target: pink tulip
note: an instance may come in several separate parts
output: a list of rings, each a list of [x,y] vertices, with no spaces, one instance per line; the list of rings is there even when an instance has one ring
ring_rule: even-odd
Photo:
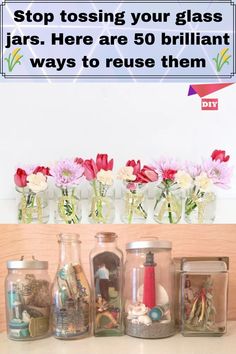
[[[114,169],[113,168],[113,164],[114,162],[112,158],[109,162],[108,159],[108,155],[106,154],[97,154],[96,161],[97,170],[100,171],[102,169],[106,171]]]

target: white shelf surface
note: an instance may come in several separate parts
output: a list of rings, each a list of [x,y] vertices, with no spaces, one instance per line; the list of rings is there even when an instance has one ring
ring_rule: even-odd
[[[109,354],[159,354],[219,354],[235,354],[236,340],[236,322],[228,322],[228,333],[221,337],[183,337],[180,333],[170,338],[155,340],[134,338],[126,336],[118,337],[108,337],[98,338],[92,337],[79,340],[67,341],[57,340],[52,337],[36,341],[20,342],[8,340],[5,333],[0,333],[0,350],[1,354],[50,354],[54,353],[59,354]]]
[[[216,216],[215,223],[222,224],[227,224],[236,223],[236,198],[224,198],[226,199],[220,198],[222,199],[218,199],[217,204]],[[14,199],[0,199],[0,224],[13,224],[17,223],[16,214],[16,203]],[[82,204],[82,219],[81,223],[88,224],[87,213],[88,205],[88,201],[83,199],[81,202]],[[149,200],[148,211],[148,218],[146,222],[147,224],[151,224],[155,223],[152,218],[153,200]],[[53,214],[54,216],[54,203],[51,199],[49,203],[50,205],[50,218],[49,223],[52,224],[54,223]],[[116,204],[116,215],[114,223],[119,224],[121,223],[119,215],[119,206],[120,200],[118,199],[115,204]],[[182,218],[180,223],[185,223]]]

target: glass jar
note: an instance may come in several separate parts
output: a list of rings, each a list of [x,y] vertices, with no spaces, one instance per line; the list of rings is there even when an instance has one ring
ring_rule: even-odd
[[[115,203],[114,205],[115,193],[113,187],[111,186],[104,185],[100,182],[96,180],[93,180],[90,185],[89,194],[89,202],[88,219],[91,224],[109,224],[113,223],[115,216]]]
[[[89,336],[91,324],[90,317],[90,288],[86,277],[80,262],[79,235],[75,234],[61,234],[58,236],[58,240],[60,247],[60,259],[52,289],[52,324],[54,337],[60,339],[74,339],[83,338]]]
[[[30,260],[24,260],[24,256],[20,260],[7,261],[8,274],[5,281],[6,303],[7,334],[10,339],[21,341],[38,339],[46,337],[50,334],[50,281],[47,270],[48,268],[48,262],[36,260],[34,257]]]
[[[97,244],[90,254],[91,273],[93,294],[93,309],[94,331],[94,336],[119,336],[124,334],[123,321],[123,300],[122,295],[123,291],[122,287],[123,283],[123,255],[121,250],[116,245],[116,240],[117,236],[115,233],[107,232],[97,233],[96,236]]]
[[[141,223],[145,223],[148,215],[147,212],[147,205],[146,190],[147,184],[137,183],[132,182],[130,183],[126,183],[123,188],[120,217],[122,222],[130,224],[132,223],[136,224]]]
[[[227,313],[228,272],[229,259],[227,257],[203,258],[183,258],[181,262],[180,285],[181,331],[184,336],[220,336],[226,333]]]
[[[50,209],[49,211],[48,196],[48,191],[47,189],[43,191],[37,193],[33,193],[30,189],[26,187],[22,188],[20,187],[16,187],[16,191],[17,193],[16,197],[17,207],[17,219],[19,224],[41,224],[48,223],[49,219]]]
[[[216,194],[213,192],[202,192],[198,190],[197,191],[195,187],[189,190],[185,201],[185,208],[184,212],[185,218],[186,223],[193,224],[209,224],[213,223],[215,219],[216,209]]]
[[[125,305],[125,324],[126,334],[134,337],[145,338],[162,338],[171,336],[175,334],[174,306],[173,297],[173,292],[174,270],[171,257],[171,242],[155,239],[141,239],[141,240],[128,243],[126,247],[127,254],[125,268],[125,287],[124,291]]]
[[[154,219],[157,223],[164,224],[174,224],[178,223],[181,219],[182,213],[182,194],[181,190],[176,184],[168,185],[162,183],[157,186],[157,190],[155,203],[154,208]]]
[[[54,217],[55,219],[55,223],[60,224],[76,224],[80,223],[82,216],[81,204],[80,199],[80,192],[78,188],[78,186],[73,186],[71,187],[56,187],[55,192],[55,201],[56,205]]]

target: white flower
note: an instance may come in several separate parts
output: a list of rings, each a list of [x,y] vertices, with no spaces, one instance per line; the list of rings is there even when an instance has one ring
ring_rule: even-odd
[[[133,181],[137,178],[136,177],[133,173],[133,167],[131,166],[127,166],[123,167],[118,171],[117,178],[123,180],[129,181]]]
[[[208,191],[213,186],[213,182],[212,181],[207,175],[205,172],[202,172],[200,175],[195,178],[195,184],[198,189],[204,192]]]
[[[191,176],[186,172],[182,170],[179,170],[175,175],[175,180],[179,185],[181,188],[186,189],[190,188],[192,184],[193,180]]]
[[[47,189],[47,179],[45,175],[43,173],[39,172],[36,174],[30,174],[27,178],[28,185],[27,183],[27,185],[29,188],[33,193],[37,193],[43,191]]]
[[[111,186],[113,183],[113,175],[112,171],[108,170],[108,171],[101,169],[97,174],[97,180],[103,184],[104,185],[106,185]]]

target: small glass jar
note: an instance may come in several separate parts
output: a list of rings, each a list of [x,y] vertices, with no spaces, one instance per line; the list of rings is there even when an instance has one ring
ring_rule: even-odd
[[[107,232],[103,232],[96,234],[97,244],[90,254],[91,273],[93,296],[93,309],[94,331],[94,335],[99,337],[106,336],[120,336],[124,334],[123,321],[123,272],[123,255],[121,250],[116,245],[116,240],[117,236],[115,233]]]
[[[95,180],[90,183],[89,196],[89,202],[88,217],[89,223],[94,224],[112,224],[115,218],[115,201],[114,203],[115,196],[115,192],[113,186],[107,186],[96,180]]]
[[[81,222],[82,214],[80,196],[80,192],[78,186],[64,187],[59,187],[55,186],[55,213],[54,215],[55,223],[60,224],[77,224]]]
[[[125,287],[124,291],[125,305],[125,324],[126,334],[134,337],[145,338],[163,338],[171,336],[175,334],[174,306],[173,297],[173,292],[174,270],[171,257],[171,242],[154,238],[150,239],[143,239],[128,243],[126,247],[127,254],[125,266]]]
[[[228,268],[229,260],[227,257],[207,258],[183,258],[181,261],[180,286],[181,329],[181,333],[185,336],[221,336],[226,333],[227,315],[228,274]]]
[[[47,189],[43,191],[36,193],[32,192],[29,188],[25,187],[24,188],[16,187],[16,191],[17,193],[16,197],[17,209],[17,219],[19,224],[41,224],[48,223],[49,219],[50,209],[49,211],[48,196],[48,191]]]
[[[89,336],[91,331],[90,310],[90,305],[91,301],[90,294],[90,287],[80,262],[79,234],[61,234],[58,236],[58,240],[60,247],[60,258],[58,267],[52,289],[52,324],[54,337],[58,339],[74,339],[83,338]]]
[[[50,281],[47,270],[48,268],[48,262],[36,260],[33,256],[33,260],[25,260],[23,256],[20,260],[12,261],[7,261],[8,274],[5,281],[6,301],[7,334],[10,339],[21,341],[32,340],[43,338],[50,335]]]
[[[188,191],[188,193],[185,202],[184,214],[186,223],[193,224],[211,224],[214,222],[216,213],[216,195],[213,191],[209,192],[205,192],[197,191],[195,187]]]
[[[120,217],[122,222],[130,224],[135,223],[133,224],[145,223],[148,215],[147,212],[147,200],[146,196],[147,184],[137,183],[132,182],[126,183],[123,187],[122,198],[121,202]]]
[[[168,185],[162,183],[157,186],[156,200],[155,200],[153,217],[156,222],[162,224],[174,224],[178,223],[181,219],[182,213],[182,194],[181,190],[176,184]]]

